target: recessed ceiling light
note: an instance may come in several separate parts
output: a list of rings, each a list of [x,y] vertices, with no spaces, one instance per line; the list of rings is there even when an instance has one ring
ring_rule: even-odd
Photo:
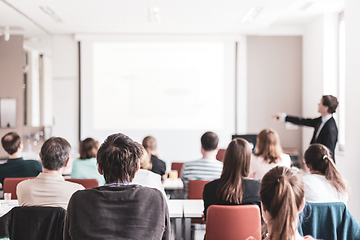
[[[40,6],[39,8],[46,14],[51,17],[54,21],[59,23],[64,21],[62,21],[62,20],[50,7],[46,6]]]
[[[261,7],[253,7],[249,9],[243,17],[241,21],[242,24],[248,24],[253,22],[261,11],[262,11],[263,8]]]
[[[303,4],[299,9],[301,11],[305,11],[314,3],[310,2],[307,2]]]

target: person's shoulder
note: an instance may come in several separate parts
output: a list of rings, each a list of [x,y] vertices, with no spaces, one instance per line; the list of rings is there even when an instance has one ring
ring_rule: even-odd
[[[78,183],[76,183],[68,181],[64,181],[63,184],[70,189],[75,190],[81,190],[85,189],[84,186]]]
[[[260,188],[260,181],[258,180],[253,179],[249,178],[244,178],[243,180],[245,185],[253,188]]]
[[[136,183],[136,192],[141,199],[145,201],[151,201],[155,202],[160,201],[159,203],[160,203],[164,204],[166,201],[164,194],[159,190],[155,188],[138,185]]]
[[[41,161],[35,160],[26,160],[24,161],[23,162],[24,166],[25,165],[37,167],[40,166],[42,167],[41,163],[39,162]]]

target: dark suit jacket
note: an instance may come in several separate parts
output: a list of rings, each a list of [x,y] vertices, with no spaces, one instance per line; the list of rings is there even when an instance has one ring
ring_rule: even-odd
[[[304,118],[291,116],[287,116],[285,120],[285,121],[293,123],[297,125],[301,125],[305,126],[314,127],[314,132],[310,144],[317,143],[323,144],[324,145],[329,148],[332,154],[332,158],[333,158],[335,163],[335,148],[338,138],[338,130],[334,118],[332,117],[327,121],[321,130],[317,139],[315,139],[316,133],[318,127],[321,123],[321,117],[313,119],[309,118]]]

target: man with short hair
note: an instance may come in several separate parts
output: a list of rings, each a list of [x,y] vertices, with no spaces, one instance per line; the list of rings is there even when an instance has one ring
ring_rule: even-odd
[[[42,167],[40,162],[36,160],[24,160],[22,157],[22,151],[23,147],[20,136],[14,132],[9,132],[2,137],[1,142],[4,149],[9,155],[8,160],[4,164],[0,164],[0,183],[3,184],[5,178],[14,177],[34,177],[38,175],[42,171]]]
[[[64,139],[60,137],[52,137],[45,141],[41,148],[40,155],[41,162],[43,166],[43,173],[40,173],[35,179],[27,180],[20,182],[17,187],[17,194],[20,207],[21,206],[39,206],[62,207],[66,210],[70,198],[75,191],[85,189],[82,185],[66,181],[62,175],[69,161],[71,148],[70,144]]]
[[[274,119],[283,121],[290,122],[297,125],[313,127],[314,131],[310,144],[319,143],[324,145],[329,148],[332,154],[332,159],[333,157],[335,163],[335,148],[338,138],[338,131],[336,123],[333,117],[333,113],[335,113],[338,105],[339,104],[337,98],[331,95],[323,95],[321,100],[318,106],[318,111],[321,115],[320,117],[312,119],[313,118],[305,118],[286,115],[285,113],[274,115]]]
[[[140,167],[140,158],[142,154],[142,146],[123,134],[119,133],[108,136],[98,151],[97,158],[99,172],[103,174],[106,182],[105,186],[85,190],[76,192],[71,198],[69,203],[64,226],[64,240],[78,240],[89,239],[93,240],[102,239],[170,239],[170,223],[168,209],[166,200],[163,194],[158,190],[154,188],[150,188],[131,183],[136,173]]]
[[[202,159],[189,162],[185,163],[182,170],[181,178],[184,184],[184,188],[185,196],[187,196],[188,184],[189,180],[212,180],[220,178],[222,171],[223,163],[216,159],[216,157],[218,150],[218,144],[219,140],[217,135],[213,132],[208,131],[202,135],[201,140],[201,152],[203,156]]]

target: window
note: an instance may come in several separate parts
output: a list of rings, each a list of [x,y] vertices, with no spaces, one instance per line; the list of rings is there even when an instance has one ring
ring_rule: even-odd
[[[339,70],[338,85],[339,86],[338,93],[339,106],[338,110],[339,132],[338,146],[340,151],[344,151],[345,143],[345,29],[344,12],[343,12],[339,14],[339,44],[338,48],[339,52],[339,57],[338,66]]]

